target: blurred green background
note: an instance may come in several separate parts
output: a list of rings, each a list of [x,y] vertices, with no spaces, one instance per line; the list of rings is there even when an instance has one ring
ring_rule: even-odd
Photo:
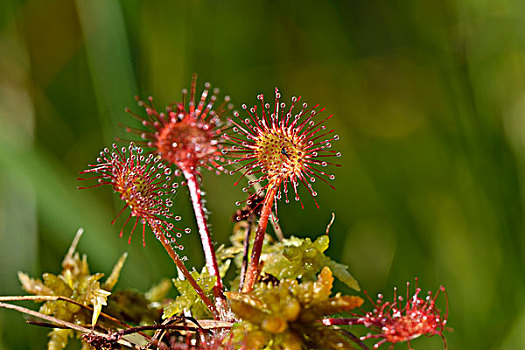
[[[280,222],[286,234],[315,237],[323,232],[333,211],[337,217],[332,227],[330,256],[348,265],[365,290],[391,297],[393,288],[419,277],[421,288],[436,290],[440,284],[446,285],[450,302],[449,324],[453,331],[447,334],[450,349],[525,349],[525,321],[523,197],[525,142],[525,2],[520,0],[370,1],[262,1],[26,0],[0,1],[0,295],[21,294],[16,274],[20,269],[36,277],[45,271],[56,272],[78,226],[86,230],[78,248],[87,255],[93,271],[108,272],[123,251],[131,252],[118,286],[147,290],[151,284],[176,272],[154,237],[148,235],[145,249],[138,233],[131,245],[117,236],[122,220],[112,227],[110,222],[120,207],[109,189],[77,191],[76,174],[95,159],[99,150],[124,134],[118,123],[133,124],[123,107],[136,108],[133,95],[154,96],[158,107],[179,99],[181,88],[189,86],[192,71],[199,73],[199,87],[208,80],[233,97],[235,105],[255,103],[259,92],[270,96],[276,84],[286,99],[299,94],[309,103],[319,103],[336,116],[329,123],[341,137],[336,148],[342,152],[342,167],[335,170],[337,191],[317,183],[319,211],[308,196],[303,194],[306,210],[295,204],[279,205]],[[227,242],[236,201],[244,198],[239,188],[233,188],[234,177],[206,174],[204,179],[213,230],[217,243]],[[44,349],[47,330],[25,324],[23,315],[0,309],[0,349]],[[196,234],[184,238],[185,253],[194,267],[203,264]],[[184,189],[174,202],[186,225],[194,226]],[[415,349],[442,349],[440,338],[415,340]]]

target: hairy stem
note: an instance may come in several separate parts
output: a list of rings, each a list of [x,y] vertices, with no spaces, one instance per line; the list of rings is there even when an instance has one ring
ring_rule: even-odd
[[[259,272],[259,264],[266,230],[270,214],[277,190],[281,184],[278,180],[270,183],[266,194],[254,241],[251,257],[246,274],[245,281],[242,291],[246,293],[251,291],[257,279]]]
[[[192,285],[197,294],[212,313],[216,319],[220,316],[215,306],[205,294],[202,289],[191,275],[185,266],[183,262],[173,248],[169,243],[166,238],[160,236],[159,240],[175,264],[183,274],[188,282]]]
[[[198,180],[194,171],[187,169],[181,169],[186,179],[196,220],[199,233],[203,248],[207,269],[211,277],[212,276],[216,276],[216,282],[214,289],[215,296],[220,299],[224,299],[223,290],[223,286],[218,267],[217,261],[208,226],[202,202],[201,192]]]
[[[278,240],[281,241],[285,238],[284,237],[282,230],[276,217],[271,216],[270,219],[270,223],[271,223],[275,233]],[[254,188],[257,194],[262,188],[262,187],[260,183],[256,181],[257,177],[252,174],[248,174],[244,175],[248,178],[248,180],[253,182],[254,184]]]

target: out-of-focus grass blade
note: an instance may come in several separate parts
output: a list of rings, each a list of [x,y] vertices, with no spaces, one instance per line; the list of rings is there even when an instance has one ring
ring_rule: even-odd
[[[102,125],[104,129],[106,142],[111,142],[115,136],[114,131],[124,114],[123,110],[124,106],[128,105],[137,90],[131,64],[131,59],[121,9],[118,1],[96,0],[77,0],[76,3],[83,33],[88,60]]]

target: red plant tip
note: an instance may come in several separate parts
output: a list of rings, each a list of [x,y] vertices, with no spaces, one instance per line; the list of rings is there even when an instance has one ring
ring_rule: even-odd
[[[279,187],[276,198],[281,199],[281,185],[282,183],[286,202],[289,202],[288,195],[288,188],[291,183],[293,187],[296,201],[301,201],[297,190],[300,182],[306,187],[313,198],[318,194],[311,185],[318,179],[327,183],[336,177],[322,170],[328,165],[338,165],[326,161],[327,157],[339,157],[341,153],[330,149],[333,141],[338,140],[339,136],[333,134],[334,130],[327,130],[324,122],[332,117],[331,115],[319,121],[315,120],[316,115],[325,110],[317,105],[310,108],[304,102],[299,112],[293,112],[301,97],[292,97],[290,106],[287,108],[285,103],[280,102],[281,95],[276,87],[275,92],[275,100],[272,105],[264,102],[264,97],[261,93],[257,98],[260,102],[260,112],[255,104],[250,109],[245,104],[241,106],[249,116],[243,120],[236,111],[234,114],[239,120],[229,120],[234,125],[233,130],[238,133],[240,137],[224,134],[223,137],[231,143],[225,152],[236,158],[230,164],[239,164],[239,168],[229,173],[242,172],[241,178],[247,175],[258,175],[258,179],[249,181],[248,187],[242,189],[246,191],[257,183],[265,184],[256,194],[261,193],[271,183]]]
[[[176,193],[177,183],[170,180],[171,169],[166,167],[159,161],[159,157],[152,154],[145,156],[142,149],[132,143],[127,147],[118,148],[114,143],[112,149],[105,148],[97,159],[96,164],[89,165],[88,169],[79,174],[93,174],[93,177],[80,180],[90,180],[97,179],[98,183],[94,185],[80,188],[98,187],[109,184],[125,203],[122,209],[112,223],[129,207],[131,211],[122,228],[120,234],[122,236],[126,225],[132,217],[136,218],[129,236],[128,244],[136,227],[140,221],[143,227],[143,245],[145,245],[145,229],[146,223],[150,226],[158,239],[168,239],[171,243],[176,244],[175,236],[180,238],[182,230],[174,226],[169,220],[179,221],[181,216],[173,216],[169,209],[172,205],[172,200],[166,196]]]
[[[164,111],[158,112],[154,105],[152,96],[145,101],[137,97],[138,105],[144,108],[146,113],[145,117],[126,110],[133,116],[139,120],[145,128],[141,129],[127,128],[126,131],[138,134],[143,141],[136,142],[151,149],[165,161],[187,171],[197,172],[201,166],[218,173],[224,171],[223,163],[224,159],[222,152],[223,147],[221,137],[224,127],[221,117],[227,114],[232,108],[229,96],[225,97],[223,102],[217,107],[216,103],[219,89],[215,88],[210,92],[210,84],[206,83],[200,97],[196,98],[196,74],[192,80],[188,106],[185,106],[188,92],[185,88],[183,92],[183,101],[166,107]]]
[[[448,299],[444,287],[441,286],[436,294],[433,296],[430,290],[425,298],[420,297],[421,289],[417,287],[417,280],[416,278],[415,288],[415,292],[411,297],[409,294],[410,283],[407,283],[407,290],[405,299],[401,296],[397,296],[397,288],[394,288],[394,297],[392,302],[388,301],[384,301],[383,296],[379,294],[376,303],[369,298],[374,307],[372,311],[368,312],[364,315],[355,315],[360,317],[351,324],[360,324],[374,331],[360,338],[361,340],[372,339],[382,339],[372,347],[376,349],[384,343],[389,343],[394,344],[400,342],[407,342],[411,349],[410,341],[423,335],[428,336],[440,335],[443,341],[445,350],[447,348],[446,340],[443,334],[448,318]],[[437,298],[441,291],[445,295],[447,310],[443,316],[435,304]]]

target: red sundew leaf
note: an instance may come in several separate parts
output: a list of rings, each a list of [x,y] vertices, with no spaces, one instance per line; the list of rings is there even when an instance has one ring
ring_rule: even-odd
[[[410,345],[410,341],[423,335],[428,336],[440,335],[442,337],[445,349],[447,348],[446,341],[443,334],[448,318],[448,299],[444,287],[440,287],[438,291],[433,297],[430,291],[424,299],[420,296],[421,288],[417,287],[417,278],[415,292],[411,297],[409,293],[410,282],[407,282],[407,291],[405,297],[394,295],[393,301],[385,301],[380,293],[376,302],[371,301],[373,305],[373,310],[362,315],[355,315],[360,317],[351,324],[362,324],[373,332],[361,338],[361,340],[372,339],[381,339],[373,346],[374,350],[384,343],[389,343],[394,344],[400,342],[406,342]],[[447,304],[447,310],[443,315],[436,305],[436,300],[441,293],[445,294]],[[393,290],[397,293],[397,287]]]
[[[185,103],[188,92],[184,88],[182,102],[166,106],[165,112],[159,112],[153,104],[153,98],[149,97],[146,102],[137,97],[138,105],[144,108],[146,113],[145,117],[133,112],[128,107],[126,111],[141,122],[144,128],[138,129],[126,127],[126,131],[139,135],[142,141],[135,141],[142,146],[151,148],[152,153],[159,155],[167,164],[173,164],[182,170],[198,172],[201,166],[217,172],[223,172],[223,141],[221,135],[227,127],[220,119],[232,110],[229,96],[225,96],[224,100],[220,105],[216,106],[219,89],[211,89],[211,85],[206,82],[200,97],[196,101],[196,74],[192,80],[188,105]]]
[[[80,188],[96,187],[106,185],[110,185],[113,189],[125,203],[123,209],[119,212],[118,217],[129,207],[131,211],[122,228],[120,233],[122,237],[125,228],[131,217],[135,218],[129,237],[129,242],[134,231],[140,221],[143,233],[143,242],[145,246],[145,226],[148,225],[156,228],[154,231],[156,235],[165,235],[172,243],[176,243],[175,236],[180,237],[182,229],[176,227],[169,221],[174,220],[179,221],[181,216],[174,216],[170,211],[172,203],[168,195],[175,193],[178,184],[170,180],[171,169],[166,167],[152,154],[145,156],[142,149],[132,143],[127,147],[118,148],[114,143],[112,150],[106,148],[101,152],[96,164],[89,165],[88,169],[79,174],[93,173],[97,175],[91,179],[98,179],[98,183],[94,185]]]
[[[245,105],[241,105],[250,118],[241,119],[239,113],[233,112],[238,121],[230,120],[238,137],[225,134],[222,137],[230,143],[225,152],[236,159],[228,162],[232,164],[239,164],[236,170],[229,173],[241,172],[241,179],[247,175],[259,174],[256,182],[266,183],[262,188],[267,188],[269,183],[279,184],[278,198],[282,197],[281,183],[283,185],[285,201],[288,202],[288,184],[291,182],[296,202],[301,200],[297,191],[299,183],[306,187],[318,208],[315,198],[317,194],[311,185],[317,177],[325,182],[336,178],[318,168],[330,165],[340,166],[320,159],[327,157],[339,157],[341,153],[329,149],[332,141],[340,139],[337,135],[333,135],[334,130],[326,130],[324,123],[332,117],[331,115],[317,122],[313,119],[325,109],[319,109],[319,105],[309,108],[304,102],[301,109],[295,116],[293,110],[302,97],[293,97],[291,104],[287,110],[285,103],[280,101],[281,95],[276,87],[273,106],[265,102],[262,94],[256,96],[260,102],[260,112],[257,106],[249,108]],[[252,187],[251,183],[246,190]]]

